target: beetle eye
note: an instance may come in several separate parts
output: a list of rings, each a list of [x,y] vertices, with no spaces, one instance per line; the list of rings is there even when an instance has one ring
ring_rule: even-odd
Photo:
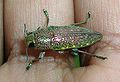
[[[28,47],[30,48],[34,48],[35,46],[33,42],[31,43],[30,43]]]

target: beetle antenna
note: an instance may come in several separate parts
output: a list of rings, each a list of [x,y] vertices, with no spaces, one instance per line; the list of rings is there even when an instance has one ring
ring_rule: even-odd
[[[105,60],[106,59],[108,58],[106,57],[105,57],[94,55],[90,53],[84,51],[78,50],[79,53],[82,53],[88,55],[92,57],[94,57]]]
[[[27,35],[26,24],[24,24],[24,37],[28,36]],[[26,45],[26,62],[28,62],[28,47]]]
[[[43,9],[44,15],[46,16],[47,20],[47,25],[45,26],[48,26],[49,22],[49,15],[47,10]]]
[[[26,23],[25,25],[24,23],[24,37],[28,36],[27,35]]]
[[[28,61],[28,55],[29,57],[28,52],[28,47],[26,47],[26,64]]]
[[[70,24],[73,25],[79,25],[86,24],[91,17],[90,11],[89,11],[86,16],[86,19],[85,20],[78,23]]]

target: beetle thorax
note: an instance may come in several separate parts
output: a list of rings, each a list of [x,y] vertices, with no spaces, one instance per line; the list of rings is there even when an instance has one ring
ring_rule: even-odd
[[[42,36],[41,36],[37,38],[36,41],[36,48],[38,48],[42,50],[45,50],[50,48],[50,45],[51,41],[50,37]]]

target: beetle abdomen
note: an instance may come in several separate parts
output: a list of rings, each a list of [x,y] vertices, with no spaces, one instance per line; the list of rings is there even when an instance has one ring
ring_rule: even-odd
[[[52,38],[52,42],[50,47],[52,48],[50,49],[57,50],[62,50],[74,48],[80,48],[88,46],[93,44],[98,41],[102,38],[102,35],[100,33],[86,29],[86,28],[79,27],[73,28],[65,27],[67,28],[63,27],[65,28],[60,28],[56,30],[52,31],[54,32],[54,37]]]

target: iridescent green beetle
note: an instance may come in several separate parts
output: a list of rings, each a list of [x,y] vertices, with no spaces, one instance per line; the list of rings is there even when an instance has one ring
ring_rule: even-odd
[[[40,27],[36,30],[32,32],[27,32],[26,28],[26,24],[25,27],[25,38],[27,46],[27,47],[34,48],[40,48],[38,49],[43,50],[43,52],[41,52],[38,59],[43,59],[45,54],[45,50],[49,49],[59,51],[59,50],[61,51],[62,50],[73,49],[74,52],[81,52],[92,56],[95,57],[103,59],[106,59],[106,57],[96,56],[97,55],[92,55],[89,53],[78,50],[78,48],[81,48],[89,46],[101,40],[102,38],[102,34],[98,32],[94,31],[91,30],[83,27],[81,27],[78,25],[86,23],[90,17],[90,15],[88,12],[88,16],[84,22],[74,24],[67,26],[48,26],[49,20],[49,16],[47,11],[45,10],[43,10],[44,13],[47,19],[47,23],[45,28],[40,28]],[[26,68],[28,70],[32,65],[32,63],[36,60],[34,60],[28,64]],[[75,56],[75,53],[74,54]]]

